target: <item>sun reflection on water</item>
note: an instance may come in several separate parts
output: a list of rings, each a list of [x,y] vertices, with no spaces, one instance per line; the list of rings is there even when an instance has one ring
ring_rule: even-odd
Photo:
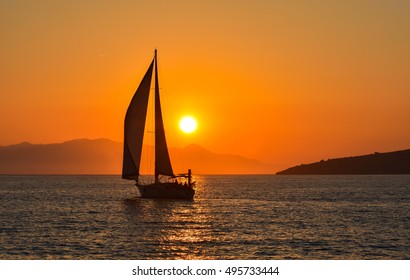
[[[0,188],[2,204],[3,229],[1,258],[14,259],[402,259],[407,257],[409,208],[410,195],[409,188],[410,176],[316,176],[302,177],[256,176],[194,176],[197,182],[196,195],[194,201],[140,199],[135,188],[130,188],[130,184],[115,176],[0,176]]]
[[[201,197],[207,184],[205,178],[196,175],[194,179],[197,183],[195,200],[191,201],[142,199],[138,198],[127,201],[126,211],[128,215],[131,229],[139,232],[139,238],[149,239],[151,245],[151,249],[159,259],[202,259],[211,258],[214,254],[210,251],[214,250],[207,246],[203,246],[217,241],[218,237],[212,227],[214,218],[212,212],[208,211],[203,205]],[[151,230],[157,228],[159,231]]]

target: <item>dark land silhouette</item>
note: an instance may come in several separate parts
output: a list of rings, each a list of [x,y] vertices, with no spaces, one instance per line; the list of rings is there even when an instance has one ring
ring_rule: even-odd
[[[94,140],[84,139],[79,139],[56,144],[32,144],[25,142],[16,145],[4,146],[0,146],[0,174],[121,174],[122,166],[123,147],[122,143],[106,139],[98,139]],[[175,172],[185,172],[188,167],[196,174],[273,174],[275,170],[274,166],[236,155],[224,155],[211,152],[197,145],[192,144],[182,149],[170,148],[171,159],[175,164]],[[142,160],[142,173],[148,173],[152,170]]]
[[[350,157],[324,160],[318,162],[296,166],[276,173],[279,175],[320,175],[357,174],[410,174],[410,149],[400,151],[381,153],[376,153],[368,155]]]

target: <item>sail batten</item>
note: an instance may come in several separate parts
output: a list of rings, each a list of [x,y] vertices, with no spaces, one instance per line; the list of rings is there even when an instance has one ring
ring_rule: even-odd
[[[127,110],[124,125],[124,146],[122,178],[127,179],[136,179],[140,174],[139,172],[145,126],[150,88],[151,84],[154,61],[153,59],[144,77],[134,95]]]

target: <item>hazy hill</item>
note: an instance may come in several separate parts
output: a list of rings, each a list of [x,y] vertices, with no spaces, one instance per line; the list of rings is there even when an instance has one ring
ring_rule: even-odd
[[[195,144],[192,144],[179,151],[175,149],[169,151],[174,158],[178,158],[174,154],[182,153],[181,154],[183,161],[183,166],[189,167],[197,173],[206,174],[267,174],[274,173],[274,167],[270,165],[262,163],[259,161],[236,155],[231,155],[217,154],[209,151]]]
[[[56,144],[37,144],[35,145],[25,142],[16,145],[0,147],[0,173],[5,174],[113,174],[118,173],[119,157],[122,151],[122,144],[105,139],[92,140],[80,139]]]
[[[334,159],[307,164],[304,164],[297,166],[278,172],[279,175],[301,175],[316,174],[320,175],[331,174],[410,174],[410,150],[399,151],[384,153],[376,153],[369,155],[351,157]]]
[[[123,148],[121,143],[105,139],[90,140],[86,139],[79,139],[62,143],[54,144],[32,144],[25,142],[15,145],[0,147],[0,174],[120,174],[122,166],[122,154]],[[224,155],[213,153],[197,145],[191,145],[183,149],[170,149],[171,159],[173,161],[175,172],[182,172],[181,167],[187,168],[191,168],[195,174],[239,174],[243,173],[252,174],[273,173],[273,167],[257,161],[234,155]],[[143,166],[142,170],[147,170],[147,166]]]

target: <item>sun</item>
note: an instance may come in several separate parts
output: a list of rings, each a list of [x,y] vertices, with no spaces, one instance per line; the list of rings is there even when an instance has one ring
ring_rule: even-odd
[[[194,132],[197,128],[197,123],[195,119],[193,117],[189,116],[185,116],[180,120],[179,125],[180,129],[185,133],[189,133],[187,134]]]

